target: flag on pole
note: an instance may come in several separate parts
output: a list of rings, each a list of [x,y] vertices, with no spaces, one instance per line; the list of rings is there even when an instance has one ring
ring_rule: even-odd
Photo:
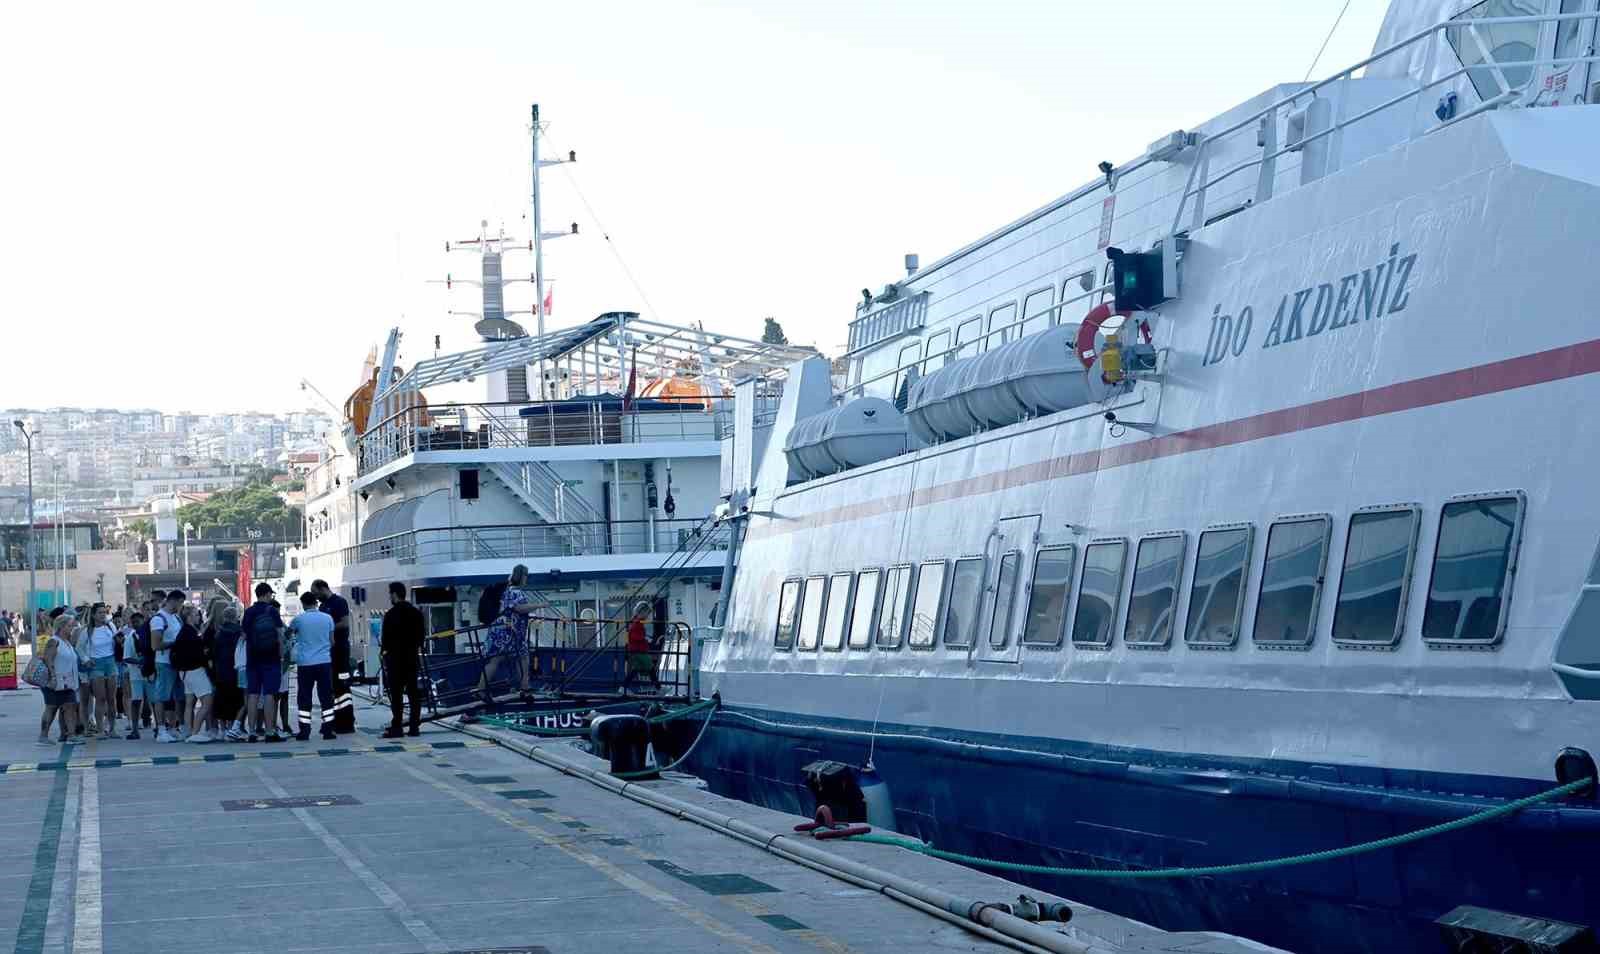
[[[632,348],[632,362],[623,401],[623,411],[626,412],[632,409],[636,392],[637,364],[637,345]]]
[[[541,315],[548,317],[552,308],[553,292],[553,286],[546,291],[541,310]]]
[[[236,591],[239,601],[248,605],[252,598],[251,593],[253,569],[253,553],[248,548],[238,551],[237,562],[237,568]]]

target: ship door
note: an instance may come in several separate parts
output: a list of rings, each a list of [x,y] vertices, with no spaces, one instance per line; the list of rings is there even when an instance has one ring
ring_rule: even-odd
[[[1595,63],[1586,62],[1564,63],[1552,63],[1539,86],[1540,97],[1537,102],[1542,105],[1571,105],[1596,102],[1596,97],[1589,94],[1600,77]],[[1595,55],[1597,28],[1594,18],[1559,21],[1555,26],[1555,41],[1554,56],[1557,60]],[[1565,14],[1592,12],[1596,10],[1597,0],[1560,0],[1559,12]]]
[[[977,658],[982,662],[1016,664],[1020,657],[1021,632],[1025,617],[1028,585],[1037,544],[1040,515],[1000,519],[989,542],[985,618],[980,620],[980,635]]]

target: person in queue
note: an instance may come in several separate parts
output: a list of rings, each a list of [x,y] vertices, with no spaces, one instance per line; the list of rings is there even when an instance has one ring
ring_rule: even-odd
[[[45,644],[41,657],[49,668],[50,676],[47,688],[43,689],[45,706],[41,718],[38,745],[53,745],[50,739],[50,725],[60,715],[59,739],[61,743],[69,742],[73,736],[77,714],[80,677],[77,654],[74,648],[74,639],[78,625],[74,616],[61,614],[57,619]]]
[[[91,612],[91,621],[82,642],[87,651],[87,674],[94,713],[94,721],[90,730],[107,739],[114,737],[116,713],[113,704],[117,679],[116,662],[116,630],[111,624],[106,603],[94,603]]]
[[[284,625],[270,585],[263,582],[256,585],[254,591],[255,601],[244,613],[240,626],[246,641],[247,677],[247,742],[255,742],[258,719],[261,726],[262,740],[271,744],[286,741],[278,732],[276,698],[281,686]]]
[[[152,703],[157,724],[156,741],[162,743],[173,743],[181,741],[180,730],[175,703],[177,690],[177,673],[171,663],[171,649],[182,629],[183,624],[178,614],[184,603],[184,593],[178,589],[166,593],[162,606],[150,621],[151,644],[155,660],[155,694]]]
[[[333,690],[332,655],[335,627],[333,617],[318,608],[316,593],[309,591],[301,596],[302,610],[291,622],[289,627],[296,669],[298,721],[296,739],[309,742],[311,727],[311,700],[314,688],[321,710],[321,739],[328,740],[336,739],[335,720],[337,710]]]

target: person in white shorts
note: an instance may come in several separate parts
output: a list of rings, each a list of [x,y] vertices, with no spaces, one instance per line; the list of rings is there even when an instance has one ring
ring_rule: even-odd
[[[180,728],[187,722],[186,741],[194,743],[208,743],[216,740],[205,730],[210,718],[213,701],[213,688],[205,666],[201,665],[197,668],[182,670],[181,676],[185,700],[184,711],[180,716]],[[183,628],[181,638],[199,639],[200,613],[197,607],[186,604],[180,612]]]

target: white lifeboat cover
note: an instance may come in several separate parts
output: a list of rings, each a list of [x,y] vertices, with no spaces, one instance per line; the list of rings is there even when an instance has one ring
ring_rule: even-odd
[[[890,401],[867,396],[800,420],[791,430],[785,443],[785,451],[792,466],[806,479],[872,463],[904,453],[907,448],[907,431],[905,418]]]

